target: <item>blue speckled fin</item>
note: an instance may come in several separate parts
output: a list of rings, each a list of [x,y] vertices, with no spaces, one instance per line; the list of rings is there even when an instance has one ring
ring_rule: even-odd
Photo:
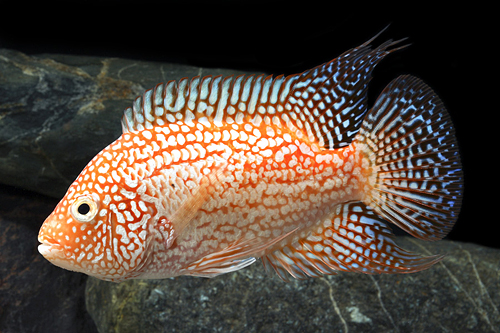
[[[372,209],[360,202],[351,202],[338,206],[333,214],[305,239],[300,240],[264,256],[262,260],[266,270],[274,269],[282,280],[289,281],[290,276],[300,279],[334,274],[338,271],[347,271],[371,274],[388,273],[386,274],[416,272],[428,268],[444,257],[439,255],[424,257],[406,251],[395,244],[392,232],[385,221],[378,217]]]
[[[372,207],[381,216],[416,237],[426,240],[438,240],[444,237],[451,229],[458,217],[461,205],[463,186],[463,176],[457,141],[455,137],[453,124],[448,113],[439,98],[427,85],[417,78],[409,76],[401,76],[390,83],[380,95],[371,111],[366,116],[356,139],[358,149],[363,151],[372,168],[372,173],[368,182],[368,191],[362,202]]]
[[[392,52],[407,47],[405,45],[390,49],[405,39],[394,41],[388,40],[372,50],[370,44],[379,34],[363,44],[344,53],[334,60],[311,69],[299,74],[286,77],[288,84],[292,83],[289,94],[283,103],[287,126],[297,128],[303,132],[311,142],[316,142],[321,147],[329,149],[335,149],[349,145],[352,141],[359,129],[364,116],[368,110],[367,101],[368,84],[371,80],[372,71],[383,58]]]

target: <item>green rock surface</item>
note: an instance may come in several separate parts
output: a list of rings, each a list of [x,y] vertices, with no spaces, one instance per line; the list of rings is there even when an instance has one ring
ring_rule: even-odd
[[[131,280],[117,284],[92,278],[87,280],[86,295],[87,308],[100,332],[231,332],[498,332],[500,327],[500,250],[458,242],[446,241],[431,243],[405,237],[398,237],[397,241],[403,248],[426,255],[446,253],[446,259],[427,270],[412,274],[390,275],[367,275],[341,272],[337,275],[286,283],[266,273],[259,262],[245,269],[210,279],[191,277],[180,277],[162,280]]]
[[[132,105],[133,100],[147,89],[153,88],[156,84],[186,77],[213,75],[238,75],[246,72],[229,69],[206,69],[182,64],[150,62],[112,58],[60,55],[45,55],[29,56],[16,51],[0,49],[0,183],[16,186],[61,199],[70,184],[90,160],[101,150],[121,135],[121,118],[125,109]]]
[[[81,56],[45,55],[29,56],[16,51],[0,49],[0,196],[0,332],[96,332],[177,332],[181,331],[266,332],[500,332],[500,250],[465,243],[446,241],[431,243],[405,238],[396,239],[404,248],[426,255],[447,253],[445,260],[426,271],[407,275],[363,275],[344,273],[328,277],[283,283],[275,277],[266,275],[259,263],[237,272],[210,279],[189,277],[161,280],[133,280],[118,284],[101,281],[61,269],[49,263],[36,251],[38,228],[89,160],[121,134],[120,119],[125,108],[130,106],[134,98],[160,82],[199,75],[228,75],[245,73],[234,69],[203,68],[179,64]],[[39,196],[27,191],[34,191],[51,197]]]

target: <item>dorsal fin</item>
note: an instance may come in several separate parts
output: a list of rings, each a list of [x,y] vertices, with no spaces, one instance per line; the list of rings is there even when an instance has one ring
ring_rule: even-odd
[[[401,48],[386,50],[399,42],[388,41],[373,50],[368,44],[371,40],[343,54],[339,57],[327,63],[301,73],[285,77],[281,75],[276,77],[260,75],[230,77],[215,76],[195,77],[190,81],[186,78],[161,84],[145,92],[143,96],[136,99],[132,108],[127,108],[122,119],[123,132],[136,131],[179,121],[190,126],[196,120],[208,126],[249,121],[258,126],[263,122],[280,126],[285,126],[322,147],[333,149],[348,145],[359,129],[363,117],[367,110],[367,88],[373,68],[389,53]]]
[[[367,104],[367,88],[371,78],[371,73],[375,66],[388,54],[402,47],[388,50],[388,48],[400,42],[389,40],[373,50],[368,46],[371,40],[362,45],[346,52],[337,58],[327,63],[314,68],[296,76],[296,81],[285,103],[285,109],[290,111],[290,116],[297,127],[305,129],[311,141],[316,139],[318,143],[326,148],[334,149],[350,144],[359,129],[364,116],[368,109]]]

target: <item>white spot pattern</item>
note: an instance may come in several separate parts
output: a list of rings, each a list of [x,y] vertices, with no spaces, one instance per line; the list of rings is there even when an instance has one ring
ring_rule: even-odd
[[[461,174],[456,145],[446,146],[443,153],[431,154],[442,144],[449,143],[454,133],[441,133],[434,139],[427,135],[433,130],[445,131],[434,120],[445,126],[448,122],[447,114],[432,97],[422,103],[423,123],[413,112],[415,100],[395,88],[385,93],[364,122],[361,131],[356,136],[366,111],[366,89],[374,66],[392,50],[386,50],[397,43],[389,41],[372,50],[366,43],[329,62],[298,75],[278,76],[198,77],[167,82],[147,91],[126,110],[122,119],[123,135],[93,159],[70,188],[65,197],[42,227],[41,238],[64,239],[64,253],[52,259],[60,265],[105,279],[116,281],[131,278],[160,278],[185,274],[211,276],[241,268],[253,262],[253,257],[262,257],[267,267],[273,267],[284,280],[289,274],[298,278],[331,274],[339,269],[369,273],[378,272],[416,271],[434,264],[439,257],[419,258],[398,248],[390,239],[389,229],[368,205],[373,205],[375,211],[395,223],[402,219],[390,219],[392,212],[400,213],[410,232],[422,237],[443,236],[458,210],[461,193]],[[72,218],[68,208],[90,195],[98,212],[92,220],[83,223]],[[427,88],[410,83],[409,94],[428,93]],[[403,116],[392,116],[391,102]],[[433,225],[430,217],[441,219],[441,224]],[[407,222],[422,217],[422,223]]]

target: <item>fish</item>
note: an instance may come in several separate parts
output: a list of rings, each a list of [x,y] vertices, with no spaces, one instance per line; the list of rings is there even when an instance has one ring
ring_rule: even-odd
[[[370,46],[378,34],[366,42],[317,67],[292,75],[197,76],[159,84],[138,97],[122,114],[122,135],[96,155],[81,172],[41,227],[38,237],[40,254],[56,266],[108,281],[118,282],[130,279],[159,279],[183,276],[213,277],[242,269],[260,258],[267,272],[275,272],[284,281],[336,274],[343,271],[371,274],[414,273],[428,268],[443,259],[443,255],[420,256],[396,245],[392,226],[396,226],[412,236],[427,241],[440,240],[448,234],[459,216],[463,193],[463,171],[454,125],[443,103],[433,90],[420,79],[410,75],[402,75],[391,81],[369,109],[367,93],[373,70],[386,56],[407,46],[391,39],[375,47]]]

